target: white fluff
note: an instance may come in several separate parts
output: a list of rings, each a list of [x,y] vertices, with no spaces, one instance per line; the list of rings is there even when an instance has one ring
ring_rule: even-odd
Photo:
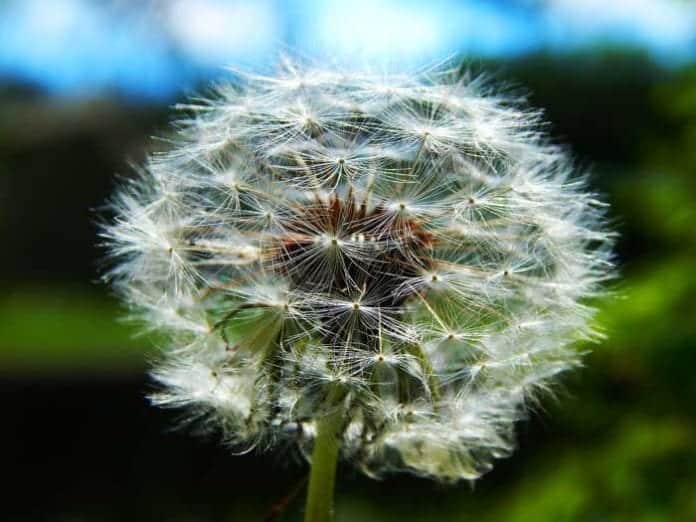
[[[150,327],[166,335],[169,346],[153,374],[162,387],[155,403],[186,408],[237,446],[269,445],[293,437],[307,453],[319,418],[336,405],[327,403],[330,390],[340,389],[345,416],[342,452],[369,474],[402,469],[443,480],[474,479],[513,449],[513,428],[531,398],[549,387],[552,377],[579,363],[574,342],[595,337],[586,298],[597,295],[611,270],[611,235],[604,230],[602,205],[585,187],[562,148],[551,145],[539,130],[540,114],[493,92],[480,79],[458,79],[453,72],[411,77],[350,74],[287,66],[273,76],[244,76],[239,83],[219,86],[216,97],[183,107],[187,114],[178,124],[178,141],[169,153],[152,156],[138,177],[122,188],[112,202],[116,217],[104,230],[115,263],[107,276]]]

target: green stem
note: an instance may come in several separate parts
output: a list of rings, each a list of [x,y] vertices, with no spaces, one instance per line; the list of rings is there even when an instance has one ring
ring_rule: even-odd
[[[331,522],[333,518],[333,504],[335,477],[340,444],[340,432],[343,420],[343,408],[334,405],[334,411],[321,419],[318,423],[312,456],[308,492],[304,522]]]

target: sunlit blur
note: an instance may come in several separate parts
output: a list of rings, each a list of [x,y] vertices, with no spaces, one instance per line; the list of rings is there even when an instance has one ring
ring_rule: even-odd
[[[278,39],[282,36],[282,26],[272,0],[257,0],[253,2],[214,0],[176,0],[166,7],[163,19],[165,33],[164,38],[169,38],[188,58],[202,65],[219,65],[231,61],[258,60],[267,55],[276,48]]]
[[[696,59],[696,3],[676,0],[517,0],[513,1],[437,0],[248,0],[116,0],[101,2],[85,0],[8,0],[0,4],[0,75],[36,85],[53,92],[69,94],[114,90],[141,97],[168,97],[219,71],[222,66],[261,67],[273,62],[284,50],[311,59],[326,59],[346,65],[361,63],[400,65],[422,65],[447,57],[511,57],[538,51],[561,53],[597,46],[619,46],[644,50],[668,66]]]

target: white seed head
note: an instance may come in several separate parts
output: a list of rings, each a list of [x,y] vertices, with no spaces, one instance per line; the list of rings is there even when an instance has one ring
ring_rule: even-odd
[[[596,336],[589,324],[593,311],[585,300],[599,293],[611,270],[611,235],[604,230],[602,205],[586,188],[563,149],[550,144],[539,128],[539,114],[489,90],[482,81],[444,72],[416,77],[345,74],[288,66],[272,77],[246,76],[234,84],[219,86],[215,98],[186,106],[187,116],[178,123],[178,142],[169,152],[152,156],[137,177],[121,189],[113,201],[116,218],[103,229],[115,263],[107,276],[146,323],[165,337],[167,346],[153,374],[162,387],[153,399],[159,405],[183,407],[237,447],[269,446],[292,439],[308,455],[319,418],[343,407],[342,453],[371,475],[403,469],[442,480],[474,479],[513,449],[513,427],[537,393],[548,389],[554,376],[579,363],[573,343]]]

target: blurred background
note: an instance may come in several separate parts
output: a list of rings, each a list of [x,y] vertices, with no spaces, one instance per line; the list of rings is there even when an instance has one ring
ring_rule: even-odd
[[[101,251],[96,247],[96,213],[114,187],[116,174],[127,176],[153,145],[150,135],[166,136],[172,104],[226,74],[223,66],[268,69],[282,52],[350,67],[370,63],[393,69],[422,66],[445,57],[528,90],[532,104],[545,110],[554,138],[572,147],[580,165],[593,168],[593,185],[604,193],[621,236],[617,247],[622,276],[614,297],[601,302],[598,321],[610,337],[585,358],[586,367],[566,377],[560,394],[518,427],[520,449],[477,483],[446,487],[401,475],[373,482],[344,467],[339,473],[337,521],[696,521],[696,101],[696,2],[685,0],[371,0],[93,0],[0,0],[0,373],[2,470],[6,480],[0,518],[11,521],[258,521],[286,502],[285,520],[300,520],[304,493],[291,500],[307,469],[284,453],[232,456],[213,442],[170,431],[176,415],[147,406],[149,342],[118,318],[123,312],[98,280]]]

